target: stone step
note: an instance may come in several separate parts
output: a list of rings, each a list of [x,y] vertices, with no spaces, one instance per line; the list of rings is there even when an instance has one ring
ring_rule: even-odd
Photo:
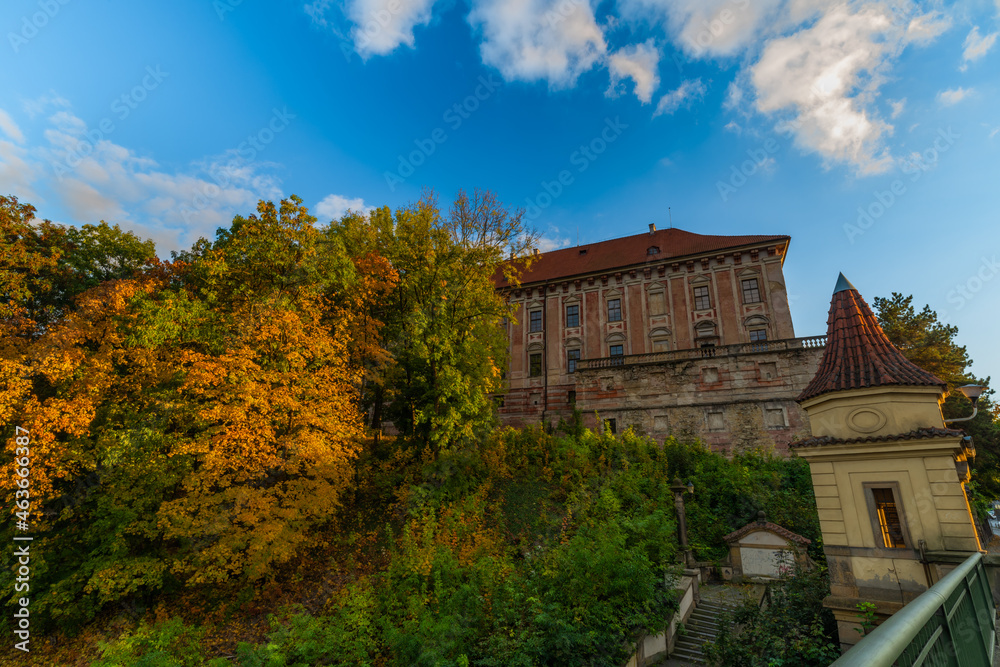
[[[718,630],[719,626],[717,623],[706,622],[702,620],[689,618],[688,622],[685,624],[685,628],[692,629],[697,629],[714,634]]]
[[[684,626],[684,634],[678,637],[674,650],[669,656],[673,659],[680,660],[696,665],[702,665],[707,664],[703,653],[703,648],[706,643],[714,643],[719,631],[719,617],[722,613],[731,611],[735,608],[729,605],[706,601],[699,604],[692,612]]]
[[[700,655],[704,653],[703,648],[704,642],[679,642],[675,646],[675,653],[679,651],[683,651],[687,653]]]
[[[679,637],[678,641],[685,638],[689,638],[699,643],[710,642],[714,642],[717,636],[717,633],[711,633],[700,631],[693,631],[689,629],[686,629],[685,633]]]
[[[683,649],[678,649],[673,652],[670,657],[671,659],[680,660],[694,664],[706,664],[704,656],[700,653],[695,653],[687,651]]]

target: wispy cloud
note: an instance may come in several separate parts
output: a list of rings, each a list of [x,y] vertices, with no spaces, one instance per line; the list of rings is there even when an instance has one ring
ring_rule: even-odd
[[[20,144],[24,142],[24,136],[20,129],[8,113],[0,108],[0,130],[15,142]]]
[[[960,68],[963,72],[967,68],[969,63],[976,61],[985,56],[994,45],[1000,33],[995,32],[982,36],[980,35],[978,26],[974,26],[964,41],[963,59],[963,63]]]
[[[200,236],[213,237],[216,227],[228,225],[235,214],[251,212],[260,198],[276,199],[282,196],[280,180],[273,174],[275,165],[258,160],[247,160],[234,149],[196,161],[186,169],[175,171],[164,169],[155,160],[105,138],[94,141],[86,123],[61,104],[51,100],[34,100],[29,106],[34,113],[47,109],[48,116],[38,116],[41,142],[25,141],[23,146],[0,140],[0,191],[11,193],[38,206],[42,216],[57,217],[50,211],[59,206],[67,218],[64,222],[76,224],[93,223],[103,219],[120,225],[156,242],[160,253],[186,247]],[[0,110],[0,117],[13,119],[7,110]]]
[[[654,116],[674,114],[680,107],[703,97],[707,90],[700,78],[696,79],[683,81],[679,87],[667,93],[660,98],[655,111]]]
[[[958,103],[970,95],[973,91],[973,89],[959,87],[952,89],[948,89],[940,92],[937,97],[938,101],[945,106],[951,106]]]
[[[571,239],[564,236],[560,236],[560,232],[558,228],[550,227],[550,229],[538,239],[538,250],[542,253],[567,247],[571,244]]]
[[[912,43],[923,46],[932,42],[941,34],[951,28],[951,20],[940,12],[934,11],[912,18],[907,26],[904,38],[904,43]]]

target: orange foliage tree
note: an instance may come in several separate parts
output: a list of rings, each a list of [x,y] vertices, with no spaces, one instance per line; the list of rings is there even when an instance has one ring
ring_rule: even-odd
[[[255,580],[269,576],[306,546],[312,530],[331,519],[350,480],[364,427],[356,399],[363,369],[353,354],[352,334],[375,325],[358,323],[359,304],[383,291],[379,280],[393,281],[392,271],[373,256],[361,272],[340,244],[324,239],[301,201],[294,197],[277,205],[262,201],[255,216],[238,217],[211,242],[203,240],[170,263],[153,262],[135,276],[103,282],[82,295],[31,342],[14,347],[5,332],[0,412],[8,417],[6,457],[14,458],[14,423],[32,433],[31,492],[36,551],[33,610],[50,619],[85,620],[112,601],[180,586]],[[0,494],[13,501],[17,488],[8,475],[0,479]],[[11,313],[24,298],[10,291]]]

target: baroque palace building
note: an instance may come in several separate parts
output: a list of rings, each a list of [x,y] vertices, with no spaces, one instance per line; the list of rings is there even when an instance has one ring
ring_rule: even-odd
[[[618,433],[629,427],[652,437],[698,438],[713,447],[728,450],[772,446],[785,451],[790,442],[810,435],[807,417],[794,401],[817,371],[826,337],[795,338],[782,268],[790,236],[713,236],[676,229],[658,230],[651,224],[647,233],[537,254],[516,287],[499,278],[497,285],[515,307],[515,317],[505,324],[510,343],[509,390],[499,401],[501,422],[513,425],[542,423],[555,425],[579,409],[590,428],[601,424]]]

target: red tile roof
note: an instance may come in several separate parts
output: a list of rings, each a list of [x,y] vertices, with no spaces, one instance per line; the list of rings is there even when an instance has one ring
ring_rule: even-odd
[[[586,274],[597,273],[641,265],[655,265],[670,260],[713,252],[767,244],[775,245],[789,242],[790,237],[783,235],[758,235],[736,236],[703,235],[672,228],[542,253],[521,277],[522,285]],[[498,286],[506,286],[506,281],[499,279]],[[654,247],[660,251],[654,255],[649,252]]]
[[[889,385],[920,386],[946,386],[939,378],[915,365],[893,346],[881,328],[869,306],[854,287],[841,275],[830,306],[826,347],[818,371],[797,399],[800,402],[829,392]]]
[[[925,427],[905,433],[847,439],[837,438],[830,436],[813,437],[793,442],[788,446],[792,448],[837,444],[852,444],[899,441],[923,439],[946,438],[965,436],[965,432],[957,429]]]

